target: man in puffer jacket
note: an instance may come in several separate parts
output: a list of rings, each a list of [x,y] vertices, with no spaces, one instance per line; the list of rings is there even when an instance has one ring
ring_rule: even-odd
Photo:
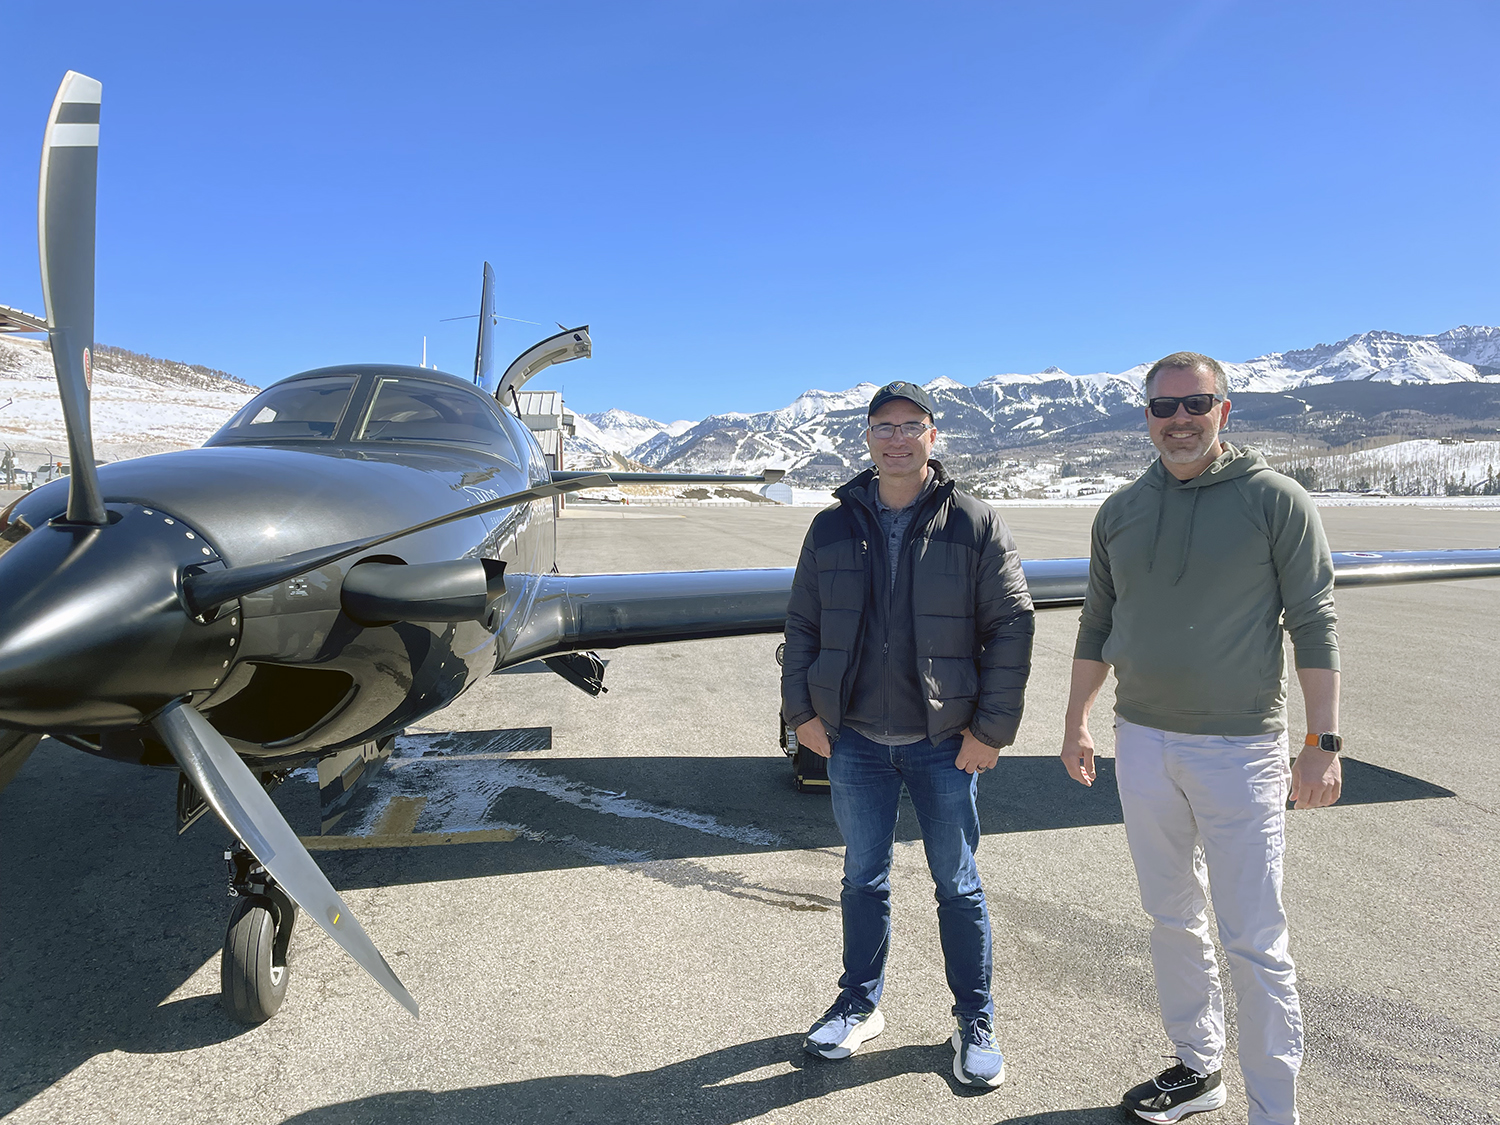
[[[931,400],[919,386],[901,381],[879,389],[870,403],[867,439],[875,466],[835,491],[838,503],[815,516],[802,548],[789,605],[782,681],[784,721],[795,728],[800,745],[826,757],[834,815],[846,845],[842,897],[844,944],[839,998],[807,1033],[805,1049],[824,1058],[843,1059],[885,1027],[879,1003],[890,936],[889,881],[899,798],[904,784],[916,810],[937,895],[940,937],[958,1025],[953,1036],[955,1076],[967,1085],[996,1086],[1004,1079],[1004,1063],[993,1037],[991,932],[985,897],[974,857],[981,836],[975,802],[978,774],[996,765],[999,749],[1015,741],[1030,664],[1034,614],[1014,541],[993,507],[958,491],[931,453],[936,437]]]
[[[1296,1125],[1296,1080],[1303,1054],[1303,1029],[1281,891],[1287,797],[1300,809],[1327,806],[1340,796],[1339,653],[1335,625],[1332,560],[1316,509],[1304,490],[1254,451],[1237,449],[1219,437],[1231,409],[1222,365],[1198,353],[1176,353],[1153,364],[1145,379],[1148,430],[1161,456],[1138,481],[1107,498],[1094,521],[1088,588],[1077,640],[1061,759],[1073,778],[1088,786],[1096,777],[1088,714],[1113,665],[1116,675],[1115,768],[1127,836],[1145,909],[1155,921],[1150,945],[1165,1029],[1175,1046],[1175,1065],[1126,1092],[1122,1104],[1142,1120],[1167,1123],[1226,1103],[1220,1072],[1225,1048],[1224,1001],[1207,915],[1209,890],[1238,1002],[1238,1051],[1252,1125]],[[1290,638],[1306,705],[1307,739],[1289,768],[1283,630]]]

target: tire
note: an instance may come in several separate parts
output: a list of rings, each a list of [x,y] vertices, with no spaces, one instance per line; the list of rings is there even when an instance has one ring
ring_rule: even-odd
[[[240,898],[231,915],[221,957],[221,991],[223,1004],[229,1015],[238,1022],[254,1025],[264,1022],[277,1012],[285,996],[289,974],[284,955],[278,960],[275,949],[276,921],[272,901],[260,895]]]

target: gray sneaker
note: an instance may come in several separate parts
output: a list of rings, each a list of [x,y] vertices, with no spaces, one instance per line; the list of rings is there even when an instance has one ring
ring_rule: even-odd
[[[812,1025],[804,1041],[804,1048],[807,1052],[826,1059],[835,1060],[847,1058],[863,1043],[879,1035],[884,1029],[885,1023],[883,1015],[878,1008],[866,1009],[859,1007],[852,998],[841,995],[829,1010]]]
[[[951,1040],[955,1053],[953,1072],[958,1081],[973,1086],[996,1087],[1004,1081],[1005,1072],[1003,1055],[994,1043],[990,1020],[986,1015],[959,1018]]]

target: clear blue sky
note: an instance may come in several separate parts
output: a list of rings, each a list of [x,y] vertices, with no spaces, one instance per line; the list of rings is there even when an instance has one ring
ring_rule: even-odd
[[[1379,328],[1419,334],[1500,321],[1498,6],[1491,2],[872,3],[760,2],[453,4],[99,4],[6,0],[0,91],[0,302],[41,311],[35,247],[35,188],[41,127],[62,72],[76,68],[103,81],[98,340],[228,370],[256,384],[340,360],[418,361],[424,333],[439,365],[460,374],[472,369],[473,322],[439,323],[476,310],[482,259],[497,266],[502,313],[539,322],[591,323],[598,356],[545,375],[580,412],[618,406],[662,419],[782,406],[805,388],[946,375],[968,384],[1001,371],[1113,371],[1185,347],[1236,360]],[[505,323],[499,352],[516,354],[545,329]]]

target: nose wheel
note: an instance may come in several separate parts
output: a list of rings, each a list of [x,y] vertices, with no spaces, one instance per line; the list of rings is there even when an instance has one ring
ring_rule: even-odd
[[[275,1014],[285,997],[289,975],[288,960],[290,943],[297,916],[297,906],[241,843],[224,853],[229,872],[229,894],[237,900],[230,915],[221,958],[221,991],[224,1007],[232,1018],[246,1024],[260,1024]]]

